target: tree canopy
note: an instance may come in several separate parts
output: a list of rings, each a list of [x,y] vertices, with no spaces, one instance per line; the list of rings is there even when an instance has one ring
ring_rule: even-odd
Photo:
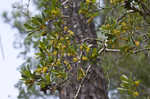
[[[47,95],[55,95],[60,97],[60,99],[108,99],[108,92],[111,99],[120,99],[150,99],[150,78],[149,74],[150,66],[150,57],[149,53],[150,47],[150,0],[77,0],[33,0],[36,7],[40,14],[33,15],[28,8],[30,4],[27,4],[27,8],[22,12],[24,6],[20,6],[17,3],[17,9],[12,12],[12,18],[11,21],[6,12],[3,14],[5,21],[11,23],[11,25],[19,30],[20,34],[26,36],[23,42],[25,50],[22,53],[27,61],[22,65],[20,70],[22,77],[20,82],[16,85],[20,90],[20,96],[17,98],[24,99],[25,95],[27,99],[34,94],[36,96],[43,96],[42,92]],[[27,91],[23,89],[27,87]],[[33,56],[28,54],[34,54]]]

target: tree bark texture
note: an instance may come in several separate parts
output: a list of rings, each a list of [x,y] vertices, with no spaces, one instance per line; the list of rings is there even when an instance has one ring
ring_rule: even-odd
[[[64,8],[62,8],[63,15],[67,16],[68,18],[65,19],[66,24],[67,26],[71,26],[71,30],[75,33],[75,38],[78,43],[80,43],[83,39],[88,38],[97,38],[94,23],[87,24],[87,20],[83,15],[79,15],[78,10],[79,12],[80,7],[80,3],[84,1],[85,0],[68,0],[68,1],[64,6]],[[104,76],[102,68],[95,63],[96,64],[92,65],[86,78],[77,97],[77,99],[108,99],[107,90],[107,84],[105,79]],[[69,79],[69,83],[68,81],[59,91],[59,95],[60,99],[74,99],[74,97],[78,89],[81,82],[76,79],[77,77],[77,70],[79,66],[78,64],[73,64],[72,69],[72,75]],[[96,41],[89,41],[88,43],[93,44],[97,49],[97,45]],[[82,67],[86,70],[88,68],[86,67]],[[64,0],[61,0],[61,2],[64,2]],[[65,8],[65,6],[68,6],[68,8]],[[98,61],[99,63],[99,60]]]

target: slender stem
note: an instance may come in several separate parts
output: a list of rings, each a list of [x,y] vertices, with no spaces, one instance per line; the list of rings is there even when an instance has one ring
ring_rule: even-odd
[[[89,65],[86,71],[86,73],[83,79],[82,79],[78,89],[74,97],[74,99],[78,99],[77,98],[82,86],[83,86],[85,80],[91,67],[91,65]]]
[[[140,49],[133,52],[135,54],[136,54],[143,51],[149,51],[150,49],[150,48],[143,48],[145,49]]]
[[[89,65],[86,71],[86,73],[83,79],[82,79],[77,91],[74,97],[74,99],[77,99],[78,96],[82,86],[83,86],[84,82],[86,79],[90,69],[91,69],[91,65]],[[101,54],[105,49],[105,47],[104,47],[100,49],[99,54]]]

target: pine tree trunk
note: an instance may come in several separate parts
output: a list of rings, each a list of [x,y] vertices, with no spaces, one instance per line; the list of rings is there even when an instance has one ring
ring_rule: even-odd
[[[81,41],[86,38],[97,38],[96,32],[95,29],[94,23],[87,24],[87,19],[83,16],[78,14],[79,9],[80,7],[80,3],[85,0],[68,0],[68,3],[65,4],[69,6],[70,7],[66,8],[64,6],[63,10],[63,14],[68,17],[65,21],[66,22],[65,24],[73,27],[71,29],[75,34],[75,38],[80,44],[80,40]],[[92,65],[87,76],[85,81],[84,82],[82,87],[81,88],[77,97],[77,99],[108,99],[107,92],[107,85],[106,81],[104,77],[103,71],[101,67],[102,66],[97,66],[96,62],[94,65]],[[74,99],[74,95],[75,96],[78,89],[80,85],[81,81],[79,81],[75,78],[77,78],[77,64],[74,64],[72,71],[73,77],[70,77],[70,81],[64,86],[60,89],[59,94],[60,99]],[[95,41],[89,41],[90,45],[92,43],[94,46],[95,47],[97,48],[97,45]],[[62,3],[65,0],[61,0]],[[97,60],[98,62],[101,60]],[[88,68],[84,68],[85,70]]]

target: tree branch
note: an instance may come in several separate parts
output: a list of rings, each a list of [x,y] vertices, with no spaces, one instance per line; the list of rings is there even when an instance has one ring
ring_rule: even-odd
[[[150,51],[150,48],[142,48],[144,49],[140,49],[133,51],[133,54],[136,54],[143,51]],[[105,48],[105,51],[110,52],[120,52],[120,49],[111,49]]]
[[[135,54],[136,54],[143,51],[149,51],[150,49],[150,48],[143,48],[145,49],[140,49],[133,52]]]
[[[106,48],[105,51],[110,52],[120,52],[120,49],[110,49]]]

